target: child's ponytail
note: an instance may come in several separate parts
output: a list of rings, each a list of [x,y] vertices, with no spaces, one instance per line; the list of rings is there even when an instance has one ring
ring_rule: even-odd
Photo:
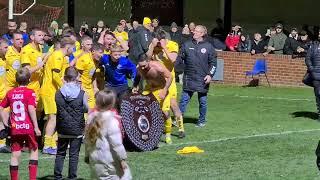
[[[98,113],[92,120],[90,124],[88,126],[86,132],[86,143],[91,146],[95,144],[98,138],[101,138],[101,130],[103,125],[102,114],[100,113]]]

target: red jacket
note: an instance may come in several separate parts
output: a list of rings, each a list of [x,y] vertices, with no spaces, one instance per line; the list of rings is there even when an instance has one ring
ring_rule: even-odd
[[[227,48],[232,51],[236,51],[236,48],[240,40],[240,36],[239,35],[229,34],[228,35],[225,41]]]

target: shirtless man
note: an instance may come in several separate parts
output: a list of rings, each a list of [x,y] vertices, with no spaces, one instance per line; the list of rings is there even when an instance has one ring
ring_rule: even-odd
[[[165,116],[165,128],[166,138],[165,140],[167,144],[171,144],[172,143],[171,136],[171,125],[172,121],[170,115],[169,116],[170,108],[170,98],[168,95],[168,90],[171,84],[172,80],[172,76],[170,71],[163,65],[160,62],[156,61],[150,61],[147,56],[143,55],[142,54],[142,58],[140,58],[140,62],[138,64],[137,69],[139,73],[140,76],[145,80],[146,80],[146,85],[142,94],[145,95],[152,93],[156,98],[160,104],[160,106]],[[136,78],[136,80],[134,84],[133,92],[137,92],[139,82],[139,78]]]

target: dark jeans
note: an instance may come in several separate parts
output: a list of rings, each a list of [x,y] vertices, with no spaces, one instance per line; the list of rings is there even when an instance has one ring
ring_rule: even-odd
[[[313,82],[314,88],[314,92],[316,99],[316,104],[318,112],[319,115],[320,113],[320,81],[314,80]]]
[[[207,93],[202,93],[198,92],[199,110],[199,118],[197,124],[204,123],[206,123],[206,119],[207,105]],[[182,92],[179,106],[182,113],[183,114],[185,113],[187,106],[190,100],[193,95],[194,92],[188,91],[183,90]]]
[[[320,172],[320,140],[319,142],[315,153],[317,158],[316,159],[316,164]]]
[[[59,136],[58,141],[57,152],[55,161],[54,174],[56,180],[58,180],[63,179],[62,174],[64,164],[64,160],[66,156],[66,152],[68,147],[68,145],[70,145],[69,152],[69,164],[68,179],[76,179],[77,177],[77,172],[79,155],[82,139],[83,138],[60,138]]]
[[[120,105],[123,96],[125,96],[129,89],[128,85],[126,83],[125,85],[117,86],[115,87],[106,85],[106,88],[110,89],[117,95],[116,104],[117,105],[115,105],[118,110],[120,111],[121,103]]]
[[[106,85],[106,89],[107,88],[111,90],[116,94],[118,98],[120,98],[127,93],[129,88],[127,84],[123,84],[125,85],[116,86],[112,86]]]

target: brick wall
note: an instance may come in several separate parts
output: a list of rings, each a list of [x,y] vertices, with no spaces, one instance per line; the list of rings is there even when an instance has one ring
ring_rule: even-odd
[[[303,86],[303,83],[301,81],[306,71],[306,67],[305,65],[304,58],[300,58],[292,59],[291,56],[285,55],[273,55],[273,54],[265,56],[261,55],[252,55],[248,53],[230,52],[218,52],[218,58],[224,59],[224,79],[221,83],[227,84],[231,84],[244,85],[245,81],[245,71],[249,71],[252,70],[254,63],[256,59],[266,59],[267,63],[268,71],[267,75],[271,86]],[[267,85],[265,77],[261,75],[260,80],[260,84]],[[248,77],[246,83],[247,85],[251,78],[252,77]]]

